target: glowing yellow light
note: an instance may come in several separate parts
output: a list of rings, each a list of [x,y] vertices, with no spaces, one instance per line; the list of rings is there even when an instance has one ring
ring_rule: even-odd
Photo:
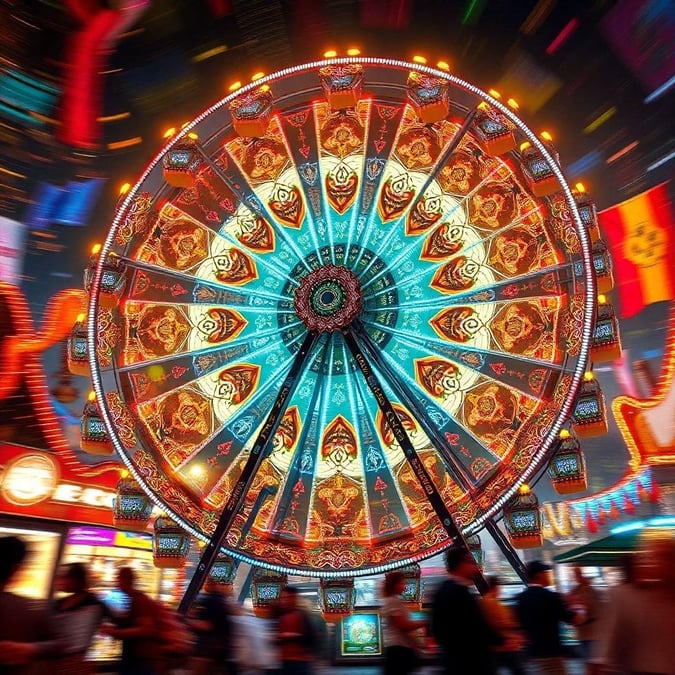
[[[585,381],[588,382],[592,381],[594,380],[594,376],[592,372],[593,371],[586,371],[583,376]]]
[[[520,486],[519,490],[520,494],[524,494],[522,495],[528,494],[532,491],[531,490],[529,486],[530,485],[524,484]]]
[[[448,62],[444,61],[438,61],[436,65],[437,68],[441,70],[448,71],[450,70],[450,66]]]
[[[551,142],[553,139],[551,135],[548,131],[542,131],[540,135],[542,139]]]
[[[501,98],[501,94],[497,91],[493,89],[490,89],[488,92],[490,96],[492,96],[493,98],[500,99]]]
[[[335,50],[326,50],[323,55],[325,59],[334,58],[337,56],[337,51]]]
[[[199,138],[198,134],[197,134],[193,132],[189,132],[188,135],[189,138],[193,140],[197,140]]]
[[[481,110],[488,111],[489,111],[490,107],[487,102],[483,101],[482,101],[478,104],[477,108]]]
[[[256,81],[263,78],[264,77],[264,73],[260,71],[255,73],[251,76],[251,81]]]
[[[266,92],[270,91],[270,86],[266,84],[265,84],[260,87],[260,91],[262,92]]]
[[[586,191],[584,184],[580,182],[579,182],[575,184],[575,188],[577,192],[581,193],[585,193]]]
[[[234,82],[228,86],[228,90],[232,92],[238,89],[242,86],[240,81],[236,81]]]
[[[204,468],[201,466],[197,465],[193,465],[190,469],[189,471],[190,475],[194,478],[198,478],[204,475],[205,473]]]
[[[515,99],[511,98],[510,97],[507,101],[507,105],[514,110],[518,110],[519,109],[519,105]]]
[[[125,182],[120,188],[119,193],[120,195],[124,195],[128,193],[131,187],[131,183]]]
[[[162,379],[164,375],[164,369],[161,365],[155,364],[148,367],[147,371],[147,375],[151,381],[158,381]]]
[[[120,470],[120,476],[123,478],[128,478],[130,474],[128,470],[129,469],[124,468]]]
[[[88,394],[87,399],[90,402],[95,402],[96,400],[96,394],[94,391],[90,391]]]
[[[98,255],[101,250],[101,246],[100,244],[96,244],[92,247],[91,252],[91,254],[94,255]]]
[[[528,148],[532,146],[531,145],[529,141],[524,141],[519,147],[520,151],[522,152]]]
[[[419,55],[415,55],[412,59],[413,62],[425,65],[427,61],[426,57]]]
[[[571,434],[570,433],[567,429],[562,429],[559,434],[559,438],[562,440],[568,439],[569,438]]]
[[[361,54],[360,49],[356,48],[351,48],[347,50],[347,55],[350,56],[357,56]]]
[[[603,294],[599,294],[598,297],[598,304],[606,304],[607,302],[606,296]]]
[[[85,321],[86,315],[85,313],[81,313],[77,315],[76,321],[77,323],[81,323]]]
[[[175,133],[176,131],[174,127],[171,127],[164,132],[163,137],[164,138],[169,138],[176,134]]]

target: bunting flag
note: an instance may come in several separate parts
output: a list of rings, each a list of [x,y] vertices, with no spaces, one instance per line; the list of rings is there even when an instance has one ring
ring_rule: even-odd
[[[666,182],[599,213],[599,222],[613,258],[615,277],[620,300],[620,310],[622,318],[628,318],[638,313],[647,305],[675,298],[675,266],[672,262],[672,256],[675,249],[675,232]]]

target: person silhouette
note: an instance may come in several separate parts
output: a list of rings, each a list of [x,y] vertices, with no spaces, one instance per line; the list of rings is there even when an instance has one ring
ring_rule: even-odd
[[[449,675],[469,674],[476,675],[494,675],[496,668],[492,647],[502,644],[502,639],[489,623],[481,610],[477,599],[470,590],[479,571],[478,565],[470,551],[462,546],[454,546],[446,550],[445,561],[449,577],[437,590],[432,601],[431,620],[431,632],[441,651],[441,665],[443,672]]]

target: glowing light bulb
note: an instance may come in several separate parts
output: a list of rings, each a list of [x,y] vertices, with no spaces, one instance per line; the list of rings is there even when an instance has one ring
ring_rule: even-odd
[[[264,73],[260,71],[255,73],[251,76],[251,81],[256,81],[263,78],[264,77]]]
[[[514,110],[518,110],[519,109],[519,105],[515,99],[511,98],[510,97],[507,101],[507,105]]]
[[[337,51],[335,50],[326,50],[323,55],[325,59],[334,58],[337,56]]]
[[[412,59],[413,62],[418,63],[424,65],[428,62],[427,61],[426,57],[419,55],[415,55]]]
[[[568,439],[571,435],[570,432],[566,429],[562,429],[559,434],[559,438],[562,440]]]
[[[520,151],[522,152],[528,148],[531,147],[531,143],[528,141],[524,141],[519,147]]]
[[[119,192],[120,195],[124,195],[128,193],[131,187],[131,183],[126,182],[121,185]]]
[[[584,184],[580,182],[577,182],[575,185],[575,190],[580,193],[585,193],[586,191]]]
[[[436,65],[437,68],[441,70],[448,71],[449,73],[450,69],[450,66],[448,62],[444,61],[438,61]]]
[[[603,305],[607,303],[607,300],[605,295],[603,294],[599,294],[598,297],[598,303],[599,305]]]
[[[87,400],[92,403],[96,401],[96,394],[94,391],[91,391],[88,393]]]
[[[551,135],[548,131],[542,131],[541,134],[541,138],[547,141],[551,142],[553,139]]]
[[[522,484],[519,489],[520,494],[525,495],[525,494],[529,494],[531,491],[530,487],[526,484]]]
[[[490,89],[488,92],[490,96],[491,96],[496,99],[500,99],[501,98],[501,94],[497,91],[494,89]]]
[[[588,382],[592,381],[594,378],[592,371],[586,371],[583,376],[585,381]]]
[[[101,246],[100,244],[96,244],[92,247],[91,252],[91,254],[94,255],[98,255],[101,250]]]
[[[357,56],[361,54],[360,49],[356,48],[351,48],[347,50],[347,55],[350,56]]]
[[[242,86],[240,81],[236,81],[234,82],[228,86],[228,90],[232,92],[238,89]]]
[[[176,132],[175,127],[171,127],[164,132],[163,137],[164,138],[169,138],[173,136]]]
[[[76,322],[78,323],[83,323],[86,317],[85,313],[81,313],[77,315]]]

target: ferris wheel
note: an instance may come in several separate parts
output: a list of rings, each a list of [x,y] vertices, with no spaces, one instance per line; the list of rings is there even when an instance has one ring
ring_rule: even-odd
[[[522,484],[540,476],[575,406],[589,357],[597,305],[593,239],[578,210],[583,196],[568,187],[549,137],[535,135],[506,103],[438,67],[377,58],[332,58],[282,70],[239,87],[172,135],[122,200],[91,274],[88,349],[97,407],[114,448],[151,499],[185,530],[236,558],[270,570],[327,578],[372,574],[422,560],[492,523]]]

